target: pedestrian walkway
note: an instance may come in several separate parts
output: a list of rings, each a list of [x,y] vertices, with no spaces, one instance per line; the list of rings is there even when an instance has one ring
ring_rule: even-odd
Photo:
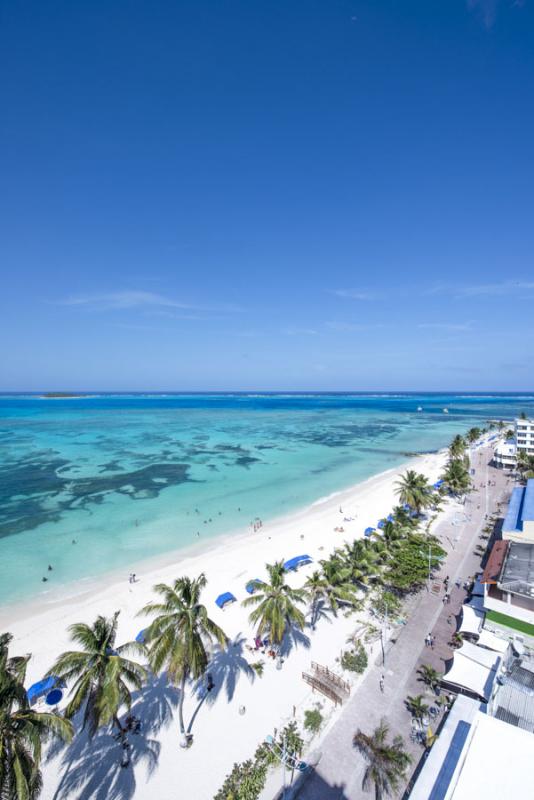
[[[486,518],[510,493],[509,478],[504,473],[487,466],[492,451],[488,448],[475,456],[474,489],[465,508],[465,524],[454,526],[449,518],[438,524],[435,534],[441,538],[448,553],[436,582],[441,585],[442,591],[432,592],[432,586],[419,594],[406,624],[401,630],[392,649],[387,653],[385,665],[377,664],[370,671],[358,690],[346,705],[339,719],[320,745],[321,759],[297,793],[299,800],[361,800],[370,796],[360,788],[366,764],[352,745],[353,735],[359,729],[370,734],[385,716],[393,736],[401,734],[413,759],[411,774],[423,754],[423,746],[410,739],[411,717],[405,705],[406,696],[424,694],[426,686],[418,680],[417,669],[425,662],[442,673],[452,656],[451,639],[456,629],[454,621],[465,598],[464,581],[480,569],[480,556],[473,550],[480,542],[479,535],[486,522]],[[450,603],[444,603],[443,579],[449,575]],[[431,632],[434,638],[434,647],[425,646],[425,638]],[[461,588],[455,585],[456,578],[461,580]],[[382,674],[384,678],[382,692],[380,684]]]

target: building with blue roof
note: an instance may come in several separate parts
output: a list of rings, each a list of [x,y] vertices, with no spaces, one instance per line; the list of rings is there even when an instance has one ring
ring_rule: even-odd
[[[518,487],[514,488],[509,504],[507,513],[502,528],[502,539],[522,543],[534,544],[534,479],[529,479],[525,487]]]

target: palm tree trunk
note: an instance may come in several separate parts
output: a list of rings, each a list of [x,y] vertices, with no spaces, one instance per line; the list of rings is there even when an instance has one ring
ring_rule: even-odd
[[[179,721],[181,737],[180,746],[185,748],[189,746],[189,737],[186,733],[184,721],[183,710],[184,699],[185,693],[185,687],[187,676],[186,670],[184,670],[181,680],[180,685],[179,714]]]

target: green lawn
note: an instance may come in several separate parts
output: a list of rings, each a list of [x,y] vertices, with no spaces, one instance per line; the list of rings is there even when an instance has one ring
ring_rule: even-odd
[[[513,617],[493,611],[488,611],[486,614],[486,619],[495,623],[523,633],[534,638],[534,625],[522,621]]]

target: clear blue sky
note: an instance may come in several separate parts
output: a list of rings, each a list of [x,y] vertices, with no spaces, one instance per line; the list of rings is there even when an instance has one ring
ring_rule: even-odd
[[[534,389],[534,1],[528,0],[177,0],[0,0],[0,306],[0,390],[83,389],[356,389]]]

